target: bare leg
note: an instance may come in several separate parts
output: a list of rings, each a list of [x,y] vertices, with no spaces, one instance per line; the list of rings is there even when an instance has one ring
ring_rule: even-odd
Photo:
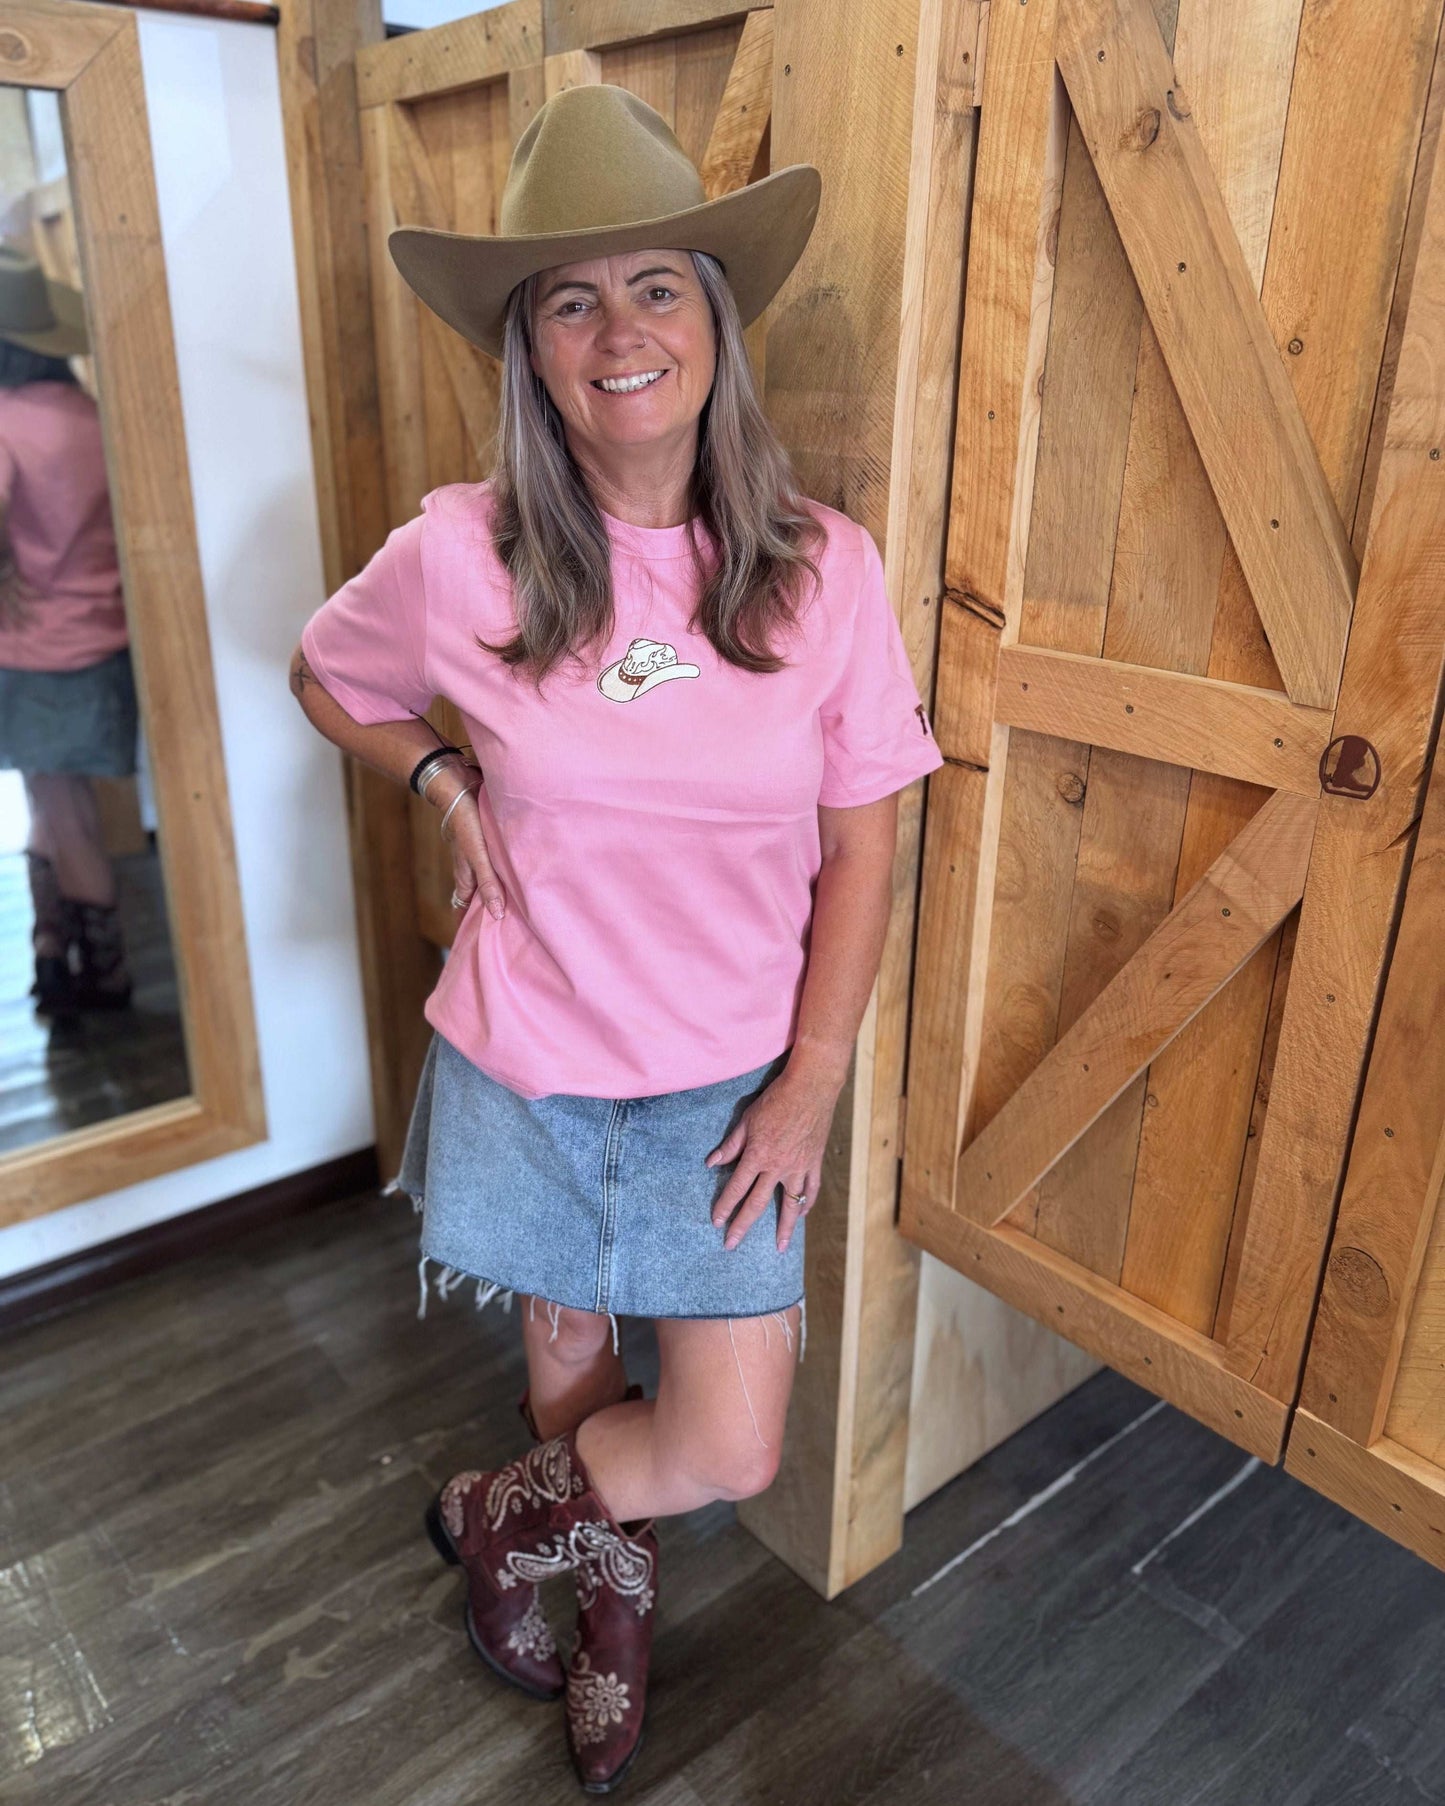
[[[71,899],[113,906],[117,892],[113,868],[105,849],[98,805],[93,786],[87,777],[60,773],[26,773],[25,784],[33,818],[42,824],[43,844],[32,827],[31,844],[34,851],[42,852],[53,861],[61,894]]]
[[[612,1346],[612,1326],[608,1315],[577,1311],[519,1293],[529,1380],[529,1405],[539,1432],[545,1440],[573,1428],[591,1413],[622,1400],[628,1382],[624,1364]]]
[[[800,1308],[795,1306],[782,1313],[729,1319],[658,1319],[656,1325],[662,1361],[658,1398],[611,1405],[588,1416],[577,1431],[577,1447],[613,1517],[620,1521],[685,1512],[720,1498],[743,1498],[765,1490],[776,1474],[796,1364]]]

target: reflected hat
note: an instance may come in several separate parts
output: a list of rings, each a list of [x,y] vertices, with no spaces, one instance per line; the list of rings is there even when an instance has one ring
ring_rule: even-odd
[[[0,241],[0,338],[35,352],[62,358],[90,353],[82,295],[75,287],[47,278],[36,260],[17,246]]]
[[[701,175],[662,116],[629,90],[610,84],[590,84],[561,90],[540,107],[517,140],[501,200],[499,236],[472,236],[426,227],[400,226],[388,235],[390,254],[405,280],[428,306],[463,336],[500,359],[507,297],[515,286],[534,272],[575,261],[658,247],[708,252],[722,262],[744,326],[761,314],[799,258],[813,229],[822,181],[812,165],[791,165],[709,202]]]

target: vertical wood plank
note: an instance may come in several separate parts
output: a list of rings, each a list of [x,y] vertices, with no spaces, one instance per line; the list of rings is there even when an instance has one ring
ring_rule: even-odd
[[[775,163],[812,162],[822,172],[822,207],[804,255],[768,311],[765,404],[807,492],[855,517],[886,547],[895,488],[910,479],[895,467],[895,418],[899,405],[900,343],[908,233],[921,227],[909,193],[920,8],[911,0],[784,0],[775,8],[771,148]],[[914,1258],[895,1235],[896,1163],[877,1157],[878,1118],[896,1124],[900,1084],[897,1024],[906,982],[895,944],[859,1037],[852,1081],[839,1103],[826,1191],[847,1207],[814,1214],[808,1240],[808,1358],[799,1369],[782,1468],[769,1492],[744,1502],[738,1515],[769,1547],[830,1596],[891,1552],[901,1540],[908,1390],[915,1307]],[[912,892],[913,874],[894,866],[898,891]],[[895,553],[888,572],[896,606],[901,568]]]
[[[1366,1448],[1383,1432],[1419,1276],[1436,1215],[1445,1160],[1445,987],[1445,741],[1439,739],[1371,1057],[1309,1351],[1301,1404],[1315,1416]]]
[[[1445,182],[1437,149],[1411,297],[1335,726],[1374,742],[1380,785],[1369,798],[1323,796],[1230,1326],[1230,1367],[1281,1398],[1296,1382],[1336,1196],[1358,1086],[1433,735],[1445,628],[1445,594],[1433,567],[1445,531],[1445,458],[1430,456],[1445,443],[1445,370],[1437,353],[1445,327]]]
[[[1023,582],[1038,439],[1038,381],[1047,339],[1053,291],[1052,227],[1063,177],[1065,115],[1053,61],[1054,0],[1030,7],[1004,7],[991,17],[974,188],[963,330],[934,723],[949,768],[934,775],[929,799],[943,804],[925,839],[918,960],[931,979],[915,1006],[910,1066],[930,1076],[911,1096],[904,1153],[916,1189],[951,1207],[955,1159],[968,1121],[982,1026],[995,849],[1003,799],[1008,732],[993,728],[994,667],[999,634],[1015,637],[1023,606]]]
[[[378,0],[298,0],[283,10],[278,35],[282,103],[310,414],[326,581],[331,590],[355,573],[408,511],[396,512],[383,449],[383,413],[374,322],[374,270],[368,254],[367,179],[356,90],[355,55],[384,36]],[[406,793],[358,761],[346,761],[346,778],[351,852],[379,1165],[390,1172],[399,1161],[412,1099],[429,1035],[421,1010],[439,971],[439,956],[420,934],[410,902],[410,835]],[[372,131],[384,129],[377,110]]]

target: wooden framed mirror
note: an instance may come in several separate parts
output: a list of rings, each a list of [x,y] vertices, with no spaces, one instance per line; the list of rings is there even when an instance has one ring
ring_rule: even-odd
[[[149,934],[138,954],[133,1001],[96,1019],[80,1011],[42,1016],[22,997],[35,909],[0,908],[12,943],[17,920],[27,924],[26,944],[4,948],[8,993],[0,1005],[0,1083],[15,1101],[28,1082],[46,1107],[0,1111],[0,1227],[265,1140],[267,1129],[240,894],[194,517],[136,21],[126,8],[61,0],[0,1],[0,99],[56,122],[61,173],[27,164],[23,145],[0,143],[0,238],[82,292],[90,355],[71,366],[96,405],[138,722],[147,807],[138,820],[126,784],[94,780],[102,834],[124,897],[128,873]],[[2,895],[14,904],[25,851],[13,847]],[[66,1071],[79,1074],[73,1098],[55,1093]],[[16,389],[0,386],[0,402],[13,403]],[[28,386],[63,392],[60,381]]]

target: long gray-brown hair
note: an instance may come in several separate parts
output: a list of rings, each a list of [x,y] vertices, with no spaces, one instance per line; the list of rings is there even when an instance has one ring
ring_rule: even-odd
[[[822,576],[809,553],[825,540],[824,527],[803,504],[789,457],[761,408],[732,290],[718,261],[707,253],[689,252],[715,325],[716,365],[713,386],[700,414],[698,453],[690,484],[688,538],[701,582],[690,627],[700,628],[722,659],[743,669],[770,673],[787,662],[773,650],[773,635],[795,626],[805,570],[820,584]],[[604,521],[565,442],[562,417],[529,363],[535,295],[546,271],[518,283],[509,298],[504,333],[500,406],[492,472],[494,546],[511,576],[519,632],[502,646],[476,642],[541,682],[558,663],[611,634],[613,619],[610,543]],[[719,544],[719,557],[707,558],[692,521],[703,523]]]

